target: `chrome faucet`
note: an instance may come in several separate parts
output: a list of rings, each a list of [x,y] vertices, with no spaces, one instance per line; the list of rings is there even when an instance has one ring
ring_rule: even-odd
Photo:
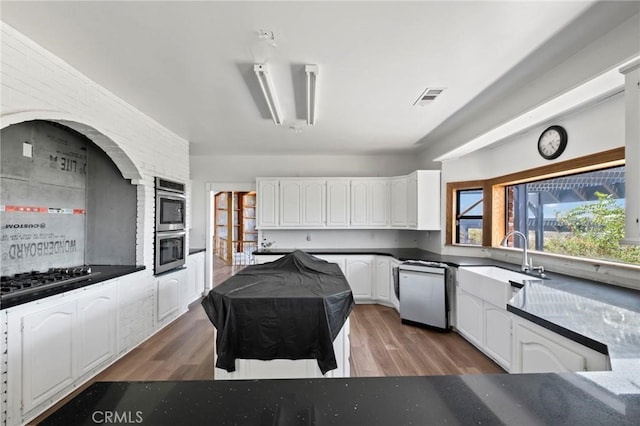
[[[528,253],[528,241],[526,236],[522,233],[518,231],[512,231],[507,233],[499,245],[506,247],[507,242],[509,237],[513,235],[517,235],[521,238],[523,243],[522,260],[521,269],[524,273],[534,268],[529,258]]]

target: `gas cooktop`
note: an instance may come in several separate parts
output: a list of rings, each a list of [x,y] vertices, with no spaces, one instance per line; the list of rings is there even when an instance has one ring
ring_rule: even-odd
[[[0,288],[1,294],[0,298],[3,300],[46,289],[88,279],[99,274],[99,272],[92,272],[91,267],[86,265],[68,268],[51,268],[46,272],[34,271],[16,274],[12,276],[4,276],[0,277]]]

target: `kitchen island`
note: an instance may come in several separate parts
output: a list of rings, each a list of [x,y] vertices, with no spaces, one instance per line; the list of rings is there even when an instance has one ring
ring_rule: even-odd
[[[348,317],[354,305],[352,293],[348,283],[338,266],[300,251],[295,251],[270,264],[248,266],[212,290],[202,302],[202,306],[216,329],[215,346],[216,368],[214,377],[225,379],[320,377],[349,377],[349,358]]]

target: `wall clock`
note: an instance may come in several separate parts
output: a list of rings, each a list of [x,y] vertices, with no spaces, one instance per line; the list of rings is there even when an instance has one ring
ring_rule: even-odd
[[[538,144],[537,145],[539,154],[545,159],[550,160],[557,158],[564,152],[567,142],[567,132],[563,127],[555,125],[549,127],[543,131],[538,140]]]

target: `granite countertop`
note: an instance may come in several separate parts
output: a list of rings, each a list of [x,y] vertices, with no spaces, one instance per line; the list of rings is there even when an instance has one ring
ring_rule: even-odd
[[[188,254],[191,255],[206,251],[206,249],[204,248],[190,248]]]
[[[2,300],[2,304],[1,309],[5,309],[55,295],[102,282],[111,279],[130,274],[145,269],[145,266],[137,265],[89,265],[94,273],[100,273],[87,279],[44,289],[11,298],[7,300]]]
[[[124,423],[137,423],[159,425],[287,425],[436,425],[449,424],[518,425],[555,424],[582,425],[635,425],[640,417],[640,394],[611,394],[593,382],[575,374],[537,374],[519,375],[497,374],[490,375],[391,377],[214,381],[150,382],[97,382],[45,420],[42,425],[91,425],[104,422],[105,413],[120,416]]]

